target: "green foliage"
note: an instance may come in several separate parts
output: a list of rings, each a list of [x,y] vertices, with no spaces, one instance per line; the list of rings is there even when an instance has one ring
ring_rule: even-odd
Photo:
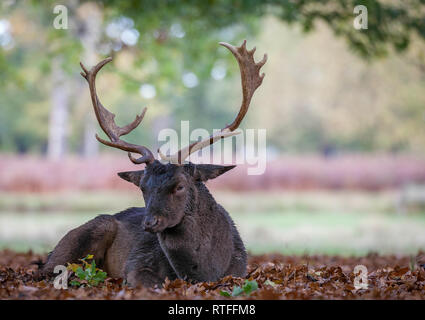
[[[423,15],[424,2],[420,0],[406,1],[358,0],[295,1],[281,0],[227,0],[205,1],[188,0],[179,2],[169,0],[147,1],[132,0],[128,1],[108,0],[103,0],[102,3],[111,16],[119,14],[131,17],[139,21],[143,31],[148,26],[160,26],[164,28],[177,21],[181,22],[186,26],[190,26],[188,35],[203,35],[202,39],[210,36],[204,32],[210,33],[237,24],[243,24],[249,19],[258,18],[266,14],[272,14],[278,16],[281,20],[290,24],[300,24],[306,32],[314,30],[319,20],[325,23],[338,35],[345,38],[353,49],[364,57],[378,57],[386,54],[392,49],[403,52],[410,44],[413,33],[425,40],[425,23]],[[361,31],[355,30],[352,23],[354,15],[353,10],[356,5],[365,5],[368,9],[368,29]],[[197,46],[198,41],[187,43],[189,51],[194,48],[193,54],[190,61],[196,58]]]
[[[220,291],[220,294],[225,297],[236,297],[241,295],[245,295],[248,296],[252,293],[258,289],[258,285],[256,281],[254,280],[245,280],[245,281],[242,287],[236,286],[234,286],[234,287],[231,293],[230,293],[226,291]]]
[[[268,279],[264,282],[264,285],[267,285],[272,287],[276,287],[277,285],[276,283]]]
[[[93,256],[89,254],[85,258],[79,259],[83,264],[68,264],[68,269],[72,270],[78,278],[74,280],[70,281],[70,285],[79,287],[84,286],[92,287],[97,286],[101,283],[103,283],[107,276],[107,273],[96,267],[95,259],[94,261]],[[89,262],[91,259],[91,263]]]

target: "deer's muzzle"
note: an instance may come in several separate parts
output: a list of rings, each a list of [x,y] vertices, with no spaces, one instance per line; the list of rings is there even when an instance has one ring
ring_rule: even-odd
[[[144,230],[148,232],[157,232],[156,227],[158,227],[159,223],[159,219],[157,217],[153,216],[147,216],[144,221],[143,224]]]

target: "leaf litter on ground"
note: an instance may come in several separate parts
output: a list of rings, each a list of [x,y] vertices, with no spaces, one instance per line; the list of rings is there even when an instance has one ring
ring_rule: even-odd
[[[81,269],[84,275],[79,271],[83,281],[77,274],[71,281],[78,279],[83,285],[69,286],[67,290],[54,288],[53,279],[43,279],[38,274],[38,268],[34,261],[45,261],[46,255],[35,254],[31,252],[19,253],[4,249],[0,253],[0,299],[174,299],[425,299],[425,253],[420,253],[414,257],[406,255],[380,255],[372,253],[362,257],[344,257],[320,255],[288,256],[278,254],[250,255],[246,278],[227,276],[215,282],[204,282],[192,284],[180,279],[172,281],[166,279],[162,286],[151,288],[141,287],[131,288],[121,279],[114,279],[109,277],[93,263],[92,257],[87,257],[79,264],[67,265],[72,270]],[[360,275],[353,270],[358,264],[367,267],[367,287],[356,287],[356,277]],[[98,273],[102,273],[98,280],[90,285],[86,277],[89,272],[92,277]]]

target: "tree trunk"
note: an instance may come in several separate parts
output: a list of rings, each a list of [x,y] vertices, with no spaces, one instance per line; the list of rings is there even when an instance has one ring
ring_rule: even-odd
[[[57,160],[62,158],[66,152],[67,142],[68,126],[67,126],[69,111],[69,93],[66,84],[66,78],[61,66],[62,61],[62,57],[55,57],[52,63],[52,72],[51,76],[52,80],[51,107],[49,118],[49,131],[47,153],[49,159]]]

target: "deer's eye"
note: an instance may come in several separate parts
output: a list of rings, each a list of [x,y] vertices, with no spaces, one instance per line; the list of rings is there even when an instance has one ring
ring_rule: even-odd
[[[182,192],[184,190],[184,186],[183,185],[179,185],[175,188],[175,192]]]

